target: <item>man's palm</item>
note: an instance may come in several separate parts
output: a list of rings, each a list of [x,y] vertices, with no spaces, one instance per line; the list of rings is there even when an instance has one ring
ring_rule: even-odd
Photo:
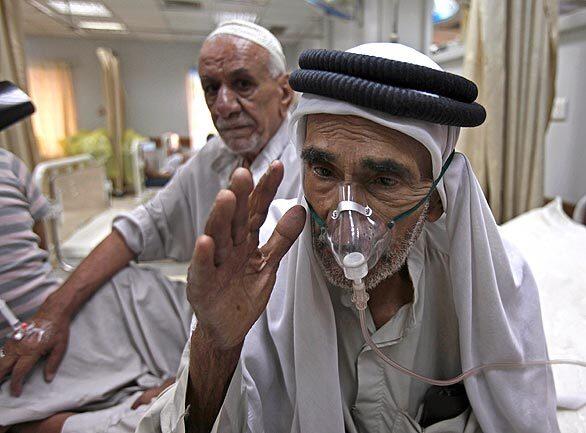
[[[283,166],[279,163],[273,163],[252,193],[252,180],[249,171],[240,169],[235,172],[230,190],[219,192],[206,227],[205,234],[198,238],[190,269],[188,285],[188,297],[198,320],[198,325],[219,348],[230,348],[242,343],[247,333],[266,307],[274,284],[279,263],[301,232],[305,219],[305,210],[297,205],[287,212],[279,222],[268,242],[262,248],[258,248],[258,233],[283,176]]]

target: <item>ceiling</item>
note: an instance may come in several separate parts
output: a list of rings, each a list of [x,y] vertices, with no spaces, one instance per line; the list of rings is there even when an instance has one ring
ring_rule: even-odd
[[[50,0],[25,0],[23,4],[24,29],[26,34],[89,38],[118,38],[175,41],[201,41],[215,28],[218,14],[224,12],[256,14],[258,23],[272,30],[283,43],[292,43],[304,38],[322,38],[322,16],[316,9],[310,6],[303,0],[115,0],[100,0],[114,15],[110,18],[93,18],[64,15],[59,14],[46,3]],[[128,32],[111,32],[91,30],[80,30],[75,27],[78,21],[118,21],[126,26]]]
[[[201,41],[215,28],[218,14],[224,12],[256,14],[258,23],[270,29],[284,43],[295,43],[302,39],[321,39],[323,30],[323,16],[316,8],[312,7],[304,0],[89,0],[104,4],[114,15],[110,18],[92,18],[63,15],[58,13],[48,5],[48,0],[24,0],[23,5],[24,29],[26,34],[89,38],[116,38],[173,41]],[[75,23],[86,20],[101,21],[118,21],[126,26],[127,32],[111,32],[92,30],[78,30]],[[586,0],[560,0],[560,14],[571,13],[586,6]]]
[[[455,42],[460,42],[461,34],[461,24],[462,16],[460,12],[451,19],[444,22],[434,24],[432,39],[432,43],[437,47],[444,47],[448,44]],[[571,14],[586,9],[586,0],[559,0],[559,12],[560,16]]]

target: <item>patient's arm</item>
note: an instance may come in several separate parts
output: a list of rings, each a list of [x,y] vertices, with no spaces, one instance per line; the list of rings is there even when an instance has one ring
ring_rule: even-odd
[[[189,381],[186,400],[190,407],[185,426],[189,432],[209,432],[219,412],[231,378],[238,361],[243,343],[246,335],[265,309],[276,280],[276,273],[281,260],[302,231],[305,221],[305,210],[300,206],[293,207],[281,218],[267,243],[259,249],[259,231],[265,220],[271,202],[283,177],[283,164],[274,161],[254,190],[251,173],[243,168],[235,170],[229,190],[222,190],[218,194],[205,229],[205,234],[197,238],[188,276],[187,297],[198,320],[191,342]]]
[[[61,287],[48,298],[43,307],[54,309],[61,314],[65,313],[70,317],[74,316],[84,304],[99,288],[133,260],[135,254],[128,246],[119,232],[114,229],[80,264]]]
[[[220,409],[232,376],[238,362],[242,345],[228,349],[219,349],[204,335],[200,328],[196,328],[191,337],[189,382],[186,400],[186,404],[190,406],[190,410],[186,420],[186,432],[191,433],[210,433]]]
[[[17,396],[21,394],[24,380],[37,362],[43,357],[47,358],[44,370],[45,381],[51,382],[67,349],[69,333],[69,326],[72,318],[89,298],[107,281],[130,262],[134,256],[132,250],[128,247],[120,234],[115,229],[105,240],[101,242],[79,266],[59,289],[49,296],[31,320],[46,331],[44,335],[39,341],[31,340],[17,342],[9,339],[5,344],[5,356],[0,359],[0,380],[8,374],[12,374],[10,388],[12,395]]]

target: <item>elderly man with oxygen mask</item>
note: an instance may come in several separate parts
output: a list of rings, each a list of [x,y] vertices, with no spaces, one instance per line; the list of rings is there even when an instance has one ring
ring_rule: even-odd
[[[501,239],[485,199],[466,158],[454,151],[460,127],[478,126],[486,119],[484,109],[475,102],[477,87],[466,79],[444,72],[426,56],[399,44],[366,44],[346,52],[311,50],[303,53],[290,81],[293,89],[304,92],[291,120],[292,137],[303,160],[303,190],[297,200],[271,202],[282,175],[282,166],[276,161],[255,188],[246,169],[234,171],[229,189],[219,192],[203,235],[197,239],[188,282],[188,298],[198,320],[184,355],[176,384],[156,401],[139,425],[138,432],[376,432],[558,432],[555,393],[541,321],[537,291],[529,269],[518,253]]]

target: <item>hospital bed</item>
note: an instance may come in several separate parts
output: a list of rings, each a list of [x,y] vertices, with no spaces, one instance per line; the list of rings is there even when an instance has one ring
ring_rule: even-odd
[[[134,186],[134,195],[121,198],[113,198],[111,194],[111,183],[107,180],[105,165],[89,155],[85,154],[39,163],[33,173],[33,180],[49,200],[51,206],[49,214],[45,221],[49,251],[61,277],[70,272],[110,233],[113,220],[117,215],[131,210],[153,197],[158,189],[145,189],[139,180]],[[172,279],[184,280],[187,272],[187,264],[174,262],[170,260],[144,263],[158,269]],[[139,158],[138,145],[133,144],[132,149],[137,156],[133,157],[132,168],[135,172],[135,179],[142,179],[137,175],[143,165]]]
[[[544,327],[550,358],[586,360],[586,339],[584,335],[586,327],[586,225],[584,225],[586,213],[586,196],[578,204],[574,213],[575,221],[563,211],[561,199],[558,198],[541,208],[532,210],[504,224],[500,229],[502,237],[518,248],[528,262],[538,286]],[[586,433],[586,405],[580,407],[586,400],[586,369],[572,366],[553,366],[553,370],[558,400],[558,419],[562,433]],[[560,404],[578,410],[567,410],[559,408]]]

